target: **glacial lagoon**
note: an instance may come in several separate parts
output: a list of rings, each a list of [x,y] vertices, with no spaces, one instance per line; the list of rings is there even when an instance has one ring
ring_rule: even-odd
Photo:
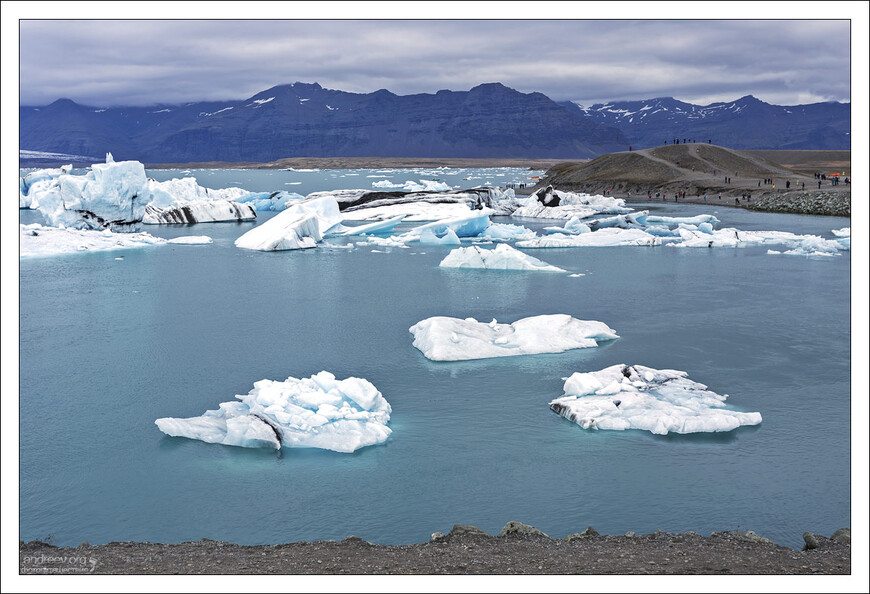
[[[850,523],[850,251],[822,258],[768,254],[768,246],[736,248],[615,247],[525,250],[567,274],[439,268],[451,246],[327,248],[268,253],[237,249],[235,239],[275,214],[261,211],[256,222],[146,227],[155,236],[209,235],[215,243],[195,246],[176,245],[20,260],[20,539],[50,538],[60,546],[125,540],[171,542],[207,538],[250,544],[343,538],[352,534],[381,545],[420,542],[456,523],[469,523],[495,534],[509,520],[520,520],[558,538],[592,525],[603,534],[749,529],[786,546],[800,548],[804,530],[828,535]],[[153,423],[158,417],[193,417],[251,389],[255,380],[310,376],[322,370],[370,380],[393,407],[388,441],[347,454],[311,449],[245,449],[164,436]],[[578,371],[595,371],[620,363],[679,370],[728,398],[730,408],[762,413],[763,423],[725,433],[657,436],[643,431],[589,431],[551,412],[547,403],[562,395],[563,379]],[[452,362],[431,362],[413,347],[409,327],[433,315],[507,322],[552,312],[606,323],[621,336],[598,347],[551,354]],[[306,184],[289,185],[301,172],[222,171],[194,174],[203,186],[300,192],[434,179],[461,186],[523,180],[528,171],[497,178],[472,169],[441,177],[422,170],[397,177],[367,178],[377,172],[306,172]],[[851,224],[844,218],[758,213],[713,205],[653,204],[630,206],[666,216],[716,215],[722,227],[822,235]],[[521,224],[538,232],[555,222],[493,216],[493,222]],[[20,211],[21,223],[41,222],[39,212]],[[150,176],[165,180],[183,173],[148,171]],[[355,243],[360,238],[336,238],[330,244]],[[401,223],[398,233],[419,224]]]

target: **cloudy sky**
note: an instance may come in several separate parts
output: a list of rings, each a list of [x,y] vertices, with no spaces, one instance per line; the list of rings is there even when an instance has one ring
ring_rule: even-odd
[[[466,90],[483,82],[499,82],[523,92],[540,91],[555,100],[574,100],[584,104],[613,100],[672,96],[689,102],[705,104],[752,94],[767,102],[788,105],[832,100],[850,101],[850,22],[846,20],[550,20],[386,20],[156,21],[21,20],[20,25],[20,103],[37,106],[65,97],[90,105],[144,105],[205,100],[243,99],[272,86],[298,81],[318,82],[326,88],[368,93],[384,87],[397,94],[432,93],[441,89]]]

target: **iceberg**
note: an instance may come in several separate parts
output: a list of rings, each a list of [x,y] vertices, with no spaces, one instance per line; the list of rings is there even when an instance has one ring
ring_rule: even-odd
[[[579,194],[556,190],[549,186],[547,188],[539,190],[534,194],[520,201],[522,205],[510,215],[515,217],[562,219],[569,219],[573,217],[586,218],[598,214],[627,214],[632,212],[632,208],[626,208],[624,200],[598,195]]]
[[[850,227],[846,227],[836,230],[831,231],[836,237],[843,238],[850,237],[851,232],[850,231]]]
[[[623,229],[636,228],[642,227],[646,224],[648,211],[646,210],[636,212],[591,220],[586,223],[589,228],[594,231],[604,228],[618,227]]]
[[[171,244],[192,245],[200,245],[213,243],[212,237],[207,236],[181,236],[167,240],[167,243]]]
[[[565,223],[563,227],[545,227],[543,232],[550,234],[559,233],[569,235],[577,235],[583,233],[589,233],[592,229],[578,217],[574,216]]]
[[[727,396],[708,391],[705,385],[689,380],[686,372],[673,370],[659,370],[642,366],[615,365],[596,372],[575,373],[565,380],[564,396],[549,402],[550,409],[586,429],[624,430],[633,429],[645,430],[659,435],[730,431],[740,426],[757,425],[763,421],[759,412],[740,412],[724,408]]]
[[[687,224],[699,225],[703,223],[708,223],[714,226],[719,223],[719,219],[713,215],[698,215],[691,217],[673,217],[654,215],[649,215],[645,218],[647,223],[664,223],[670,225],[677,225],[682,223]]]
[[[464,200],[458,200],[452,197],[449,201],[439,202],[434,202],[422,199],[413,201],[385,201],[388,203],[378,205],[376,201],[359,206],[350,207],[342,211],[344,219],[354,221],[365,221],[389,219],[402,215],[405,221],[411,222],[424,221],[435,221],[443,219],[465,216],[475,211],[470,208]]]
[[[285,381],[259,380],[248,394],[235,396],[239,400],[221,403],[218,409],[206,411],[202,416],[187,418],[159,418],[154,422],[162,432],[168,435],[239,447],[280,449],[286,447],[318,448],[345,453],[353,452],[360,448],[385,442],[392,432],[387,425],[392,411],[390,405],[374,385],[362,378],[351,377],[339,381],[328,371],[322,371],[308,378],[288,377]]]
[[[442,235],[438,235],[430,228],[426,228],[416,237],[416,241],[422,245],[430,245],[435,246],[439,245],[444,246],[457,246],[462,243],[456,233],[451,228],[447,228]]]
[[[445,183],[432,180],[420,179],[419,183],[411,180],[401,183],[394,183],[387,180],[378,181],[372,183],[372,188],[385,189],[401,189],[408,192],[439,191],[451,191],[451,186]]]
[[[479,238],[494,241],[508,241],[532,239],[538,235],[535,232],[523,226],[503,223],[491,223],[487,228],[478,235]]]
[[[234,242],[236,246],[245,249],[265,251],[273,251],[312,248],[322,239],[324,233],[342,221],[337,202],[329,196],[294,204],[269,220],[245,233]]]
[[[235,202],[248,204],[253,207],[255,211],[274,211],[279,212],[292,205],[294,202],[303,200],[303,196],[297,193],[282,191],[274,192],[250,192],[240,197],[234,199]]]
[[[389,234],[404,219],[404,215],[400,215],[384,220],[362,225],[348,227],[341,224],[337,224],[330,228],[324,237],[335,237],[378,234]]]
[[[114,162],[111,154],[107,154],[106,163],[92,165],[91,170],[82,176],[62,175],[37,195],[40,212],[50,225],[84,229],[109,229],[115,231],[130,230],[142,220],[150,195],[148,183],[142,163],[135,161]]]
[[[188,224],[209,222],[248,221],[256,219],[256,212],[252,206],[227,200],[202,200],[179,205],[174,207],[162,208],[150,204],[146,206],[142,222],[146,224]]]
[[[510,324],[500,324],[494,319],[489,323],[479,322],[473,318],[462,319],[436,316],[420,321],[408,330],[414,335],[413,346],[422,352],[424,356],[433,361],[455,361],[546,353],[557,353],[572,349],[596,347],[600,342],[618,338],[617,334],[604,323],[596,321],[582,321],[565,314],[535,316],[522,319]]]
[[[409,239],[417,238],[426,231],[431,231],[440,236],[451,229],[458,237],[477,237],[490,226],[491,222],[489,216],[493,213],[491,209],[485,208],[481,210],[467,210],[459,216],[439,220],[416,227],[403,234]]]
[[[453,249],[438,266],[446,268],[466,268],[500,270],[517,270],[551,272],[567,272],[562,269],[530,256],[505,244],[500,244],[493,250],[488,250],[475,246]]]
[[[72,168],[71,164],[58,168],[46,169],[41,169],[30,172],[23,177],[19,177],[19,209],[38,209],[38,196],[42,193],[49,191],[52,187],[57,185],[57,179],[62,175],[69,174]]]
[[[641,229],[604,228],[598,231],[573,235],[568,235],[561,233],[552,234],[530,240],[520,241],[515,245],[524,248],[559,248],[592,247],[635,246],[656,246],[662,244],[662,238],[648,233]]]
[[[85,230],[44,226],[38,223],[19,225],[19,258],[46,257],[67,254],[130,249],[165,244],[166,240],[144,233],[115,233],[107,229],[102,231],[83,229]]]
[[[248,197],[251,193],[241,188],[234,187],[215,190],[198,185],[195,177],[186,177],[184,178],[174,178],[161,183],[149,178],[148,186],[151,198],[150,197],[149,205],[163,209],[177,207],[188,203],[206,201],[234,201],[239,202],[243,198]]]

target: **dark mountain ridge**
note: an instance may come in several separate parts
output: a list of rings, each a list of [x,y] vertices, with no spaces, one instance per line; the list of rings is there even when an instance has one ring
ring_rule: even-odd
[[[110,151],[119,159],[135,159],[149,163],[213,161],[240,162],[265,162],[294,157],[530,158],[584,159],[615,151],[661,145],[679,137],[738,148],[771,149],[850,149],[850,104],[827,103],[793,106],[773,106],[748,95],[732,102],[700,106],[665,97],[641,101],[622,101],[583,107],[571,102],[556,103],[541,93],[522,93],[495,82],[479,85],[467,91],[448,91],[400,96],[383,89],[367,94],[325,89],[317,83],[298,83],[275,86],[240,101],[215,101],[141,107],[91,107],[62,98],[44,107],[20,106],[20,149],[100,157]]]

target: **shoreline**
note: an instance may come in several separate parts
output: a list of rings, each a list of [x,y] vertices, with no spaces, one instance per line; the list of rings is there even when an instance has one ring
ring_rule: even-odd
[[[751,532],[714,532],[706,538],[694,532],[615,536],[598,534],[592,527],[562,539],[553,539],[537,529],[519,522],[509,522],[496,537],[473,526],[455,525],[447,535],[435,532],[429,542],[409,545],[375,545],[353,536],[337,541],[294,542],[271,545],[242,545],[205,539],[174,544],[139,542],[116,542],[93,546],[83,543],[77,547],[58,547],[39,541],[19,542],[19,574],[322,574],[474,574],[495,575],[499,574],[746,575],[851,575],[851,530],[841,528],[830,537],[804,532],[805,547],[799,551],[776,544]]]
[[[267,170],[282,169],[379,169],[383,168],[398,169],[433,168],[439,167],[458,168],[479,168],[512,167],[545,170],[555,164],[562,162],[566,159],[487,158],[425,158],[403,157],[295,157],[281,159],[269,162],[222,162],[218,161],[183,163],[145,163],[146,169],[263,169]]]

